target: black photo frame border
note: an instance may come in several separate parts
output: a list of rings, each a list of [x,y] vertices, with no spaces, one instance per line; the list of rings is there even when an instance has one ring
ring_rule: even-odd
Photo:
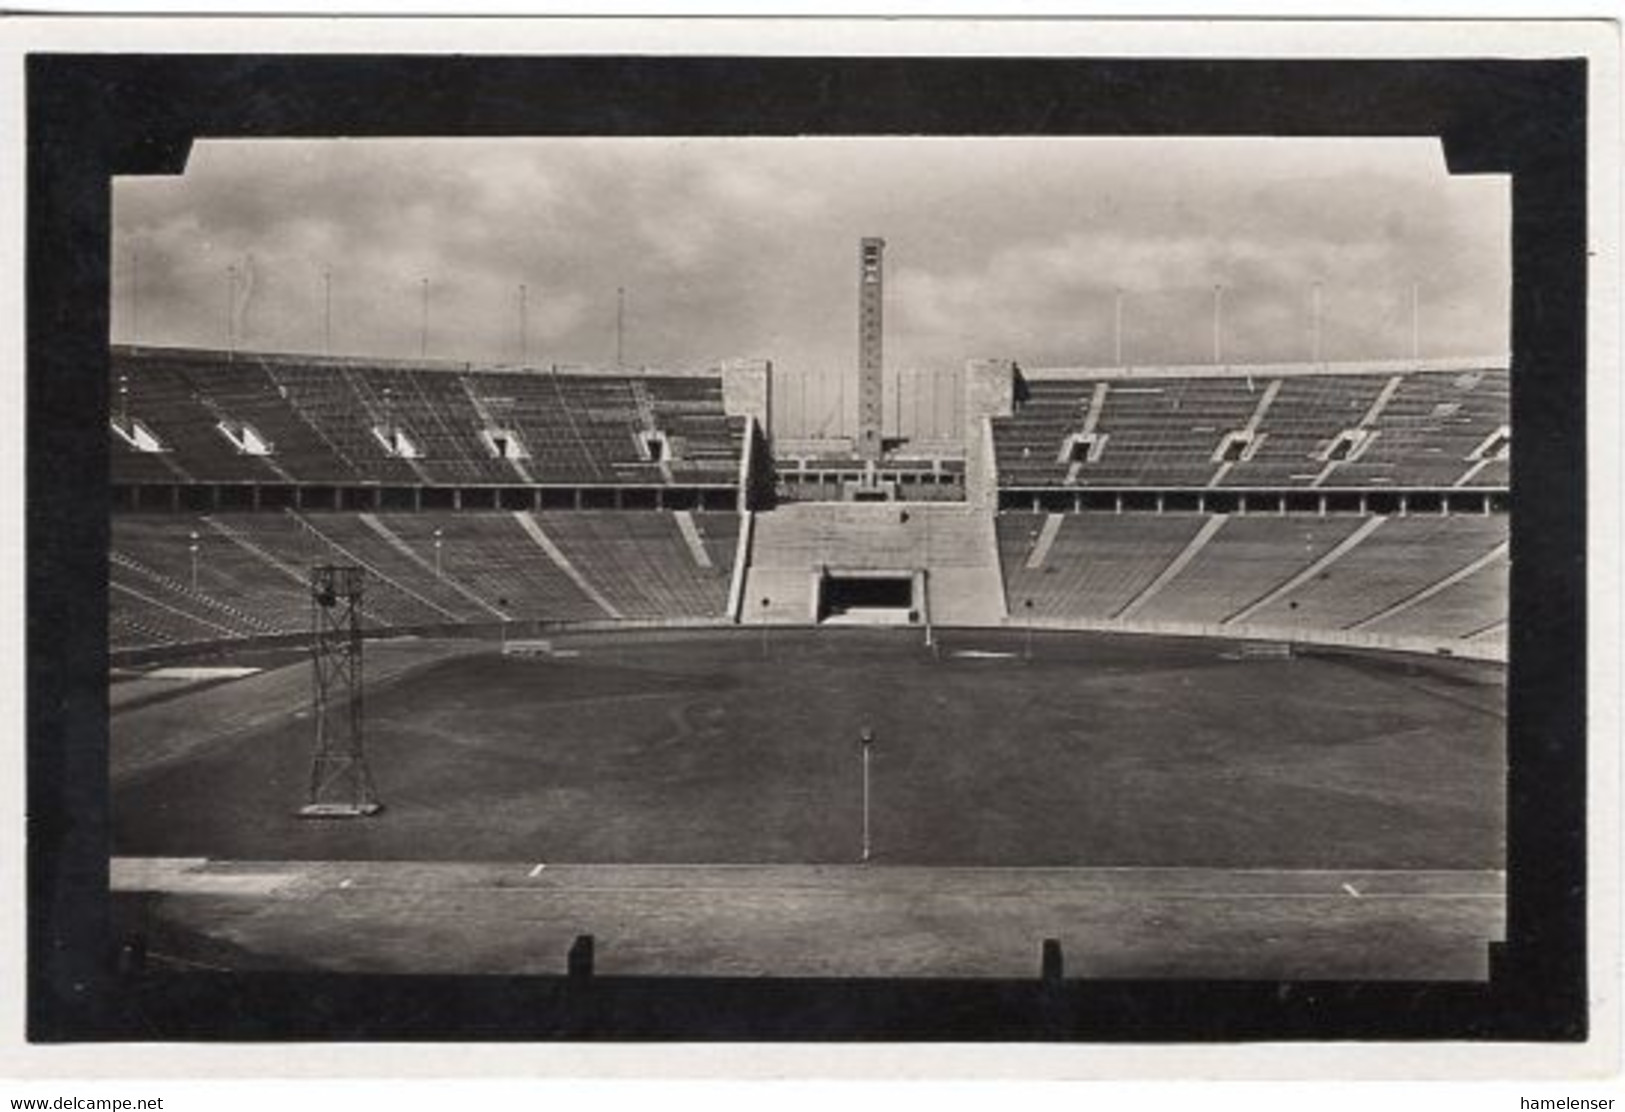
[[[1583,1040],[1587,1035],[1585,638],[1586,82],[1586,59],[1247,60],[1076,58],[32,54],[26,61],[27,1024],[31,1041],[406,1040],[815,1040],[1189,1042],[1260,1040]],[[106,710],[107,396],[110,180],[114,174],[180,173],[193,139],[235,137],[799,134],[1434,136],[1454,173],[1510,173],[1513,199],[1512,405],[1515,430],[1508,700],[1507,941],[1494,946],[1488,983],[1041,981],[1036,943],[1032,981],[379,976],[119,973],[108,913]]]

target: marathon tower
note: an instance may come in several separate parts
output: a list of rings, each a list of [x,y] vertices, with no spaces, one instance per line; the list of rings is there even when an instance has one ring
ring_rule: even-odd
[[[864,460],[879,460],[882,450],[883,346],[883,255],[885,240],[877,237],[864,237],[860,245],[859,290],[859,348],[858,431],[855,449]]]

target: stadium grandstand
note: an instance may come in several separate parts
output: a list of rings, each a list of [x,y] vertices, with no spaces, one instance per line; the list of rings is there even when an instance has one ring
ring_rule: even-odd
[[[357,563],[373,582],[364,621],[377,634],[521,621],[539,625],[875,622],[1046,626],[1315,641],[1493,657],[1504,654],[1508,563],[1508,368],[1491,360],[1202,367],[1025,369],[981,361],[946,380],[957,396],[943,400],[912,387],[930,410],[960,416],[962,439],[885,437],[886,451],[863,460],[848,437],[768,439],[776,375],[766,364],[734,365],[703,374],[477,366],[122,346],[112,349],[110,639],[116,654],[301,633],[307,625],[305,574],[317,562]],[[862,605],[864,580],[910,580],[886,605]]]

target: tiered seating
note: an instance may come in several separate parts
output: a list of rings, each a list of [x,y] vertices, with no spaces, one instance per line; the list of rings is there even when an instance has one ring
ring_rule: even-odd
[[[268,374],[260,360],[247,356],[232,362],[226,374],[214,374],[209,367],[191,367],[191,382],[208,397],[211,407],[225,417],[248,426],[273,446],[273,455],[259,459],[261,464],[280,477],[298,481],[318,481],[330,476],[332,452]]]
[[[114,648],[145,647],[309,631],[311,618],[307,574],[314,562],[357,562],[366,570],[363,624],[369,631],[495,620],[501,616],[558,621],[605,619],[608,615],[508,512],[442,512],[377,516],[343,512],[287,513],[135,514],[114,516],[110,561],[110,639]],[[702,568],[671,513],[634,511],[563,511],[536,516],[539,525],[580,574],[627,619],[720,618],[725,614],[739,524],[736,513],[693,514],[695,532],[714,566]],[[196,589],[192,587],[190,546],[198,544]],[[440,532],[440,571],[436,572],[435,533]]]
[[[359,563],[366,571],[370,582],[386,578],[409,591],[436,616],[423,619],[432,622],[491,620],[492,613],[442,574],[435,571],[431,539],[430,552],[423,556],[403,551],[368,523],[372,516],[338,512],[318,513],[307,512],[297,516],[306,529],[320,536],[333,549],[335,561]]]
[[[333,453],[332,474],[334,481],[393,482],[414,482],[419,476],[406,461],[390,456],[372,434],[373,426],[383,424],[383,414],[372,412],[356,389],[353,376],[340,368],[280,364],[267,367],[270,375]]]
[[[1198,486],[1207,483],[1218,467],[1212,458],[1225,434],[1242,428],[1253,413],[1267,384],[1238,378],[1114,384],[1108,391],[1098,430],[1111,436],[1101,460],[1082,466],[1077,481],[1082,486]]]
[[[711,513],[692,515],[694,523],[713,565],[720,569],[732,569],[735,559],[742,520],[737,513]]]
[[[1490,635],[1507,614],[1507,562],[1503,555],[1449,586],[1441,586],[1506,540],[1506,518],[1457,515],[1389,518],[1309,580],[1277,598],[1271,597],[1373,519],[1231,516],[1184,567],[1133,612],[1136,621],[1222,626],[1233,621],[1248,627],[1329,631],[1358,628],[1371,633],[1446,638]],[[1045,514],[1000,514],[998,530],[1010,616],[1020,621],[1031,598],[1035,617],[1080,620],[1113,619],[1168,568],[1210,517],[1199,514],[1087,514],[1066,516],[1039,569],[1024,566],[1042,536]]]
[[[670,467],[673,475],[689,482],[726,484],[736,481],[738,464],[743,449],[744,419],[727,417],[723,414],[721,384],[718,379],[663,376],[651,376],[643,381],[652,402],[652,410],[657,426],[670,438],[675,458]]]
[[[1432,372],[1408,375],[1373,424],[1378,434],[1360,459],[1338,468],[1333,484],[1412,486],[1450,486],[1472,466],[1468,456],[1495,430],[1508,422],[1508,377],[1505,371],[1453,373]]]
[[[213,623],[190,614],[172,605],[170,601],[156,596],[143,585],[130,583],[115,575],[109,583],[109,645],[114,649],[151,647],[217,640],[243,634],[227,625]]]
[[[1369,373],[1245,378],[1153,378],[1104,380],[1104,400],[1092,430],[1107,439],[1098,459],[1075,466],[1059,457],[1067,435],[1083,431],[1099,382],[1092,379],[1039,379],[1029,383],[1013,417],[994,419],[995,453],[1002,487],[1204,487],[1219,473],[1213,457],[1225,434],[1246,427],[1264,392],[1278,381],[1277,393],[1257,424],[1258,442],[1250,460],[1236,460],[1218,479],[1223,487],[1310,487],[1327,467],[1321,456],[1339,432],[1358,427],[1395,373],[1389,369]],[[1359,459],[1335,465],[1319,484],[1328,487],[1450,487],[1468,475],[1471,453],[1508,420],[1508,373],[1504,368],[1475,371],[1413,371],[1399,374],[1400,382],[1369,427],[1376,434]],[[1505,487],[1506,464],[1493,462],[1468,479],[1465,485],[1481,488]]]
[[[191,368],[179,362],[154,357],[129,367],[121,381],[128,394],[122,399],[114,393],[114,417],[141,421],[159,439],[171,459],[193,477],[224,481],[277,481],[278,475],[261,458],[240,452],[216,427],[226,414],[213,404],[208,381],[196,381]],[[130,457],[145,455],[125,448],[114,459],[114,477],[122,477],[119,469]]]
[[[1039,568],[1028,569],[1025,564],[1038,541],[1046,517],[1036,514],[1001,514],[997,521],[1009,613],[1018,619],[1030,613],[1037,617],[1102,619],[1113,617],[1145,589],[1180,552],[1206,521],[1205,515],[1183,514],[1068,515]]]
[[[310,568],[316,564],[353,562],[357,555],[336,547],[325,532],[309,518],[290,513],[218,514],[212,519],[235,535],[245,538],[278,563],[299,573],[299,585],[305,583]],[[404,627],[437,624],[451,619],[386,575],[376,574],[378,568],[372,567],[366,580],[362,608],[367,624],[388,627]],[[319,520],[322,515],[309,515]]]
[[[1467,566],[1507,539],[1507,523],[1505,517],[1425,517],[1389,518],[1375,532],[1309,582],[1249,617],[1249,622],[1294,628],[1343,629],[1354,626]]]
[[[173,453],[149,453],[136,450],[115,434],[113,440],[110,461],[110,474],[115,481],[126,483],[172,483],[189,479],[185,472],[172,465]]]
[[[1386,376],[1318,376],[1285,377],[1260,426],[1265,435],[1251,460],[1237,462],[1221,481],[1221,485],[1233,487],[1303,486],[1326,466],[1318,457],[1341,431],[1356,428],[1387,382]]]
[[[111,365],[128,390],[117,410],[145,423],[167,449],[160,458],[133,450],[115,435],[112,470],[116,482],[268,482],[490,485],[540,483],[733,484],[737,478],[746,422],[724,415],[720,379],[710,377],[574,374],[534,371],[461,371],[319,359],[158,349],[116,348]],[[243,453],[215,427],[221,420],[250,426],[273,447],[268,457]],[[481,434],[496,428],[516,431],[531,459],[498,459]],[[389,452],[373,431],[398,429],[417,451],[416,459]],[[658,430],[666,435],[669,459],[647,458],[642,435]]]
[[[1224,435],[1242,428],[1257,407],[1265,382],[1236,378],[1110,381],[1094,430],[1109,438],[1099,459],[1079,466],[1072,484],[1084,487],[1145,486],[1202,486],[1218,469],[1212,458]],[[996,454],[1002,486],[1064,485],[1072,466],[1058,457],[1066,435],[1082,430],[1094,398],[1095,382],[1040,380],[1028,385],[1028,399],[1013,417],[994,420]]]
[[[714,617],[726,612],[732,555],[708,569],[700,567],[671,515],[662,513],[578,513],[562,512],[536,515],[545,531],[571,561],[625,618]]]
[[[1510,463],[1505,460],[1488,460],[1484,466],[1469,476],[1464,472],[1465,482],[1460,485],[1470,488],[1507,489],[1510,484]]]
[[[1081,429],[1087,414],[1095,384],[1089,381],[1039,381],[1028,384],[1028,395],[1013,417],[993,419],[996,458],[1001,486],[1056,486],[1062,484],[1069,466],[1057,460],[1065,436]]]
[[[442,372],[372,367],[357,371],[377,408],[381,408],[386,421],[403,429],[422,454],[416,469],[431,482],[450,484],[494,484],[518,482],[521,478],[509,462],[494,458],[479,437],[483,424],[459,376]]]
[[[1313,563],[1356,530],[1362,519],[1347,517],[1303,517],[1231,516],[1181,571],[1140,609],[1136,616],[1150,620],[1221,623]]]
[[[434,531],[440,530],[440,553],[444,574],[469,588],[479,597],[510,616],[564,620],[606,619],[608,613],[552,562],[533,538],[526,534],[510,513],[480,513],[476,514],[379,514],[379,520],[423,559],[434,560]]]
[[[1506,558],[1498,558],[1483,568],[1408,608],[1364,626],[1372,632],[1406,635],[1444,635],[1454,637],[1470,637],[1506,619],[1510,565]]]
[[[210,525],[210,518],[182,514],[144,515],[114,516],[111,540],[112,573],[115,581],[122,581],[173,606],[240,635],[297,631],[309,627],[309,597],[301,583]],[[191,589],[191,544],[198,545],[196,592]],[[228,635],[217,630],[215,637]]]

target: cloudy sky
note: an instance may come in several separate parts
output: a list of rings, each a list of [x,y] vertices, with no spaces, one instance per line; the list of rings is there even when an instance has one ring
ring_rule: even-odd
[[[239,348],[319,352],[324,346],[324,272],[330,272],[333,352],[415,357],[422,341],[422,279],[429,279],[428,354],[469,361],[514,361],[520,354],[519,285],[526,285],[527,349],[532,362],[612,363],[617,287],[626,288],[625,355],[628,364],[706,366],[731,357],[767,357],[786,367],[845,372],[855,365],[856,240],[870,234],[887,239],[887,363],[905,367],[954,367],[973,357],[1010,357],[1029,365],[1111,363],[1116,291],[1122,290],[1126,362],[1204,362],[1212,359],[1214,285],[1223,285],[1223,356],[1238,362],[1304,358],[1310,353],[1313,287],[1322,284],[1322,354],[1329,359],[1390,358],[1410,352],[1412,288],[1417,287],[1423,356],[1498,354],[1508,345],[1510,197],[1505,177],[1449,177],[1436,143],[1418,140],[809,139],[200,141],[183,176],[115,182],[113,330],[115,341],[223,347],[231,324]]]

